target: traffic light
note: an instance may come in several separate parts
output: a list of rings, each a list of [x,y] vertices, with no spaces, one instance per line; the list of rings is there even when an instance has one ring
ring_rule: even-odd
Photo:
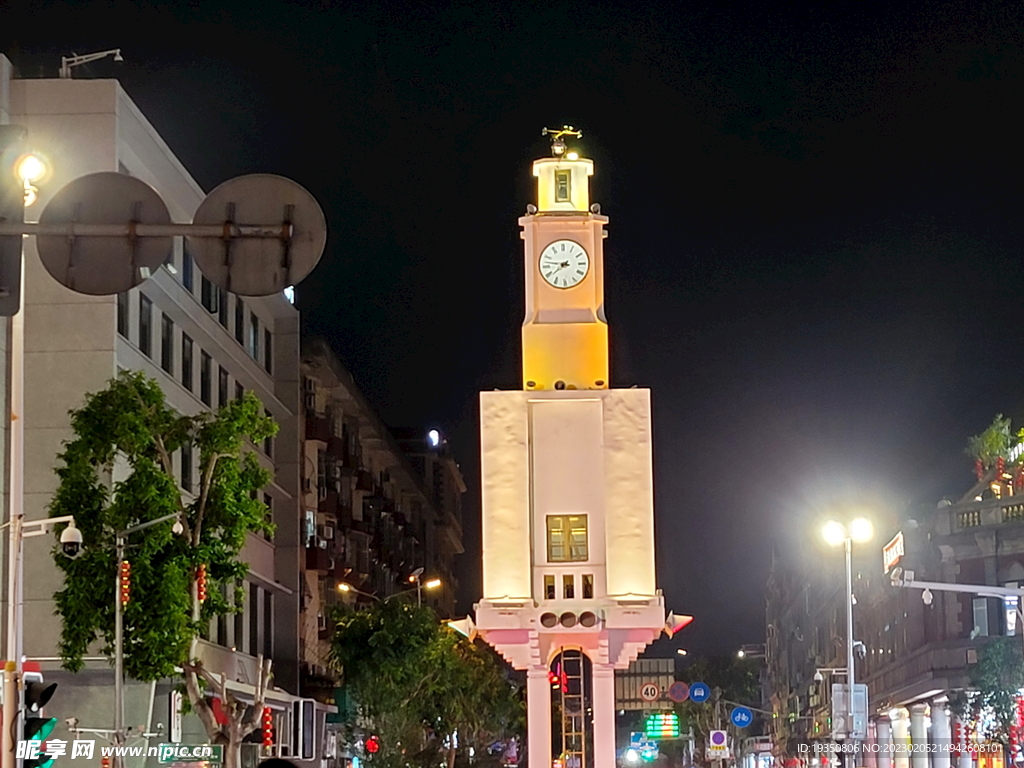
[[[24,712],[23,717],[23,739],[27,742],[44,742],[57,725],[57,718],[46,718],[42,712],[43,708],[52,697],[57,687],[56,683],[45,685],[41,675],[35,674],[30,680],[27,674],[24,686],[23,705]],[[37,757],[23,759],[23,768],[48,768],[54,761],[41,750]]]
[[[27,136],[27,131],[24,127],[12,125],[0,125],[0,223],[21,224],[24,220],[25,194],[24,183],[18,176],[16,165],[22,154],[24,140]],[[0,236],[0,316],[13,316],[20,310],[22,269],[22,235],[17,235]]]

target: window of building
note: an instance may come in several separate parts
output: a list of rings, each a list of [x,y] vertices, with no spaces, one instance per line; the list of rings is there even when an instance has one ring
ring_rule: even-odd
[[[187,441],[182,444],[181,451],[181,485],[182,489],[188,492],[192,492],[193,488],[193,460],[192,443]]]
[[[202,350],[201,355],[200,386],[200,398],[203,403],[209,406],[211,405],[212,365],[212,360],[209,354]]]
[[[245,600],[248,590],[245,589],[245,583],[241,581],[235,583],[239,589],[233,590],[234,594],[234,603],[239,610],[234,616],[234,628],[232,644],[232,648],[243,653],[250,651],[244,644],[247,639],[247,634],[245,624]]]
[[[555,202],[569,202],[571,199],[571,170],[557,170],[555,173]]]
[[[273,458],[273,437],[267,437],[264,441],[264,452],[268,458]],[[269,410],[265,410],[265,416],[268,418],[273,418]]]
[[[193,339],[183,332],[182,337],[182,358],[181,381],[184,387],[191,392],[193,389]]]
[[[245,391],[243,385],[236,381],[235,384],[235,397],[236,401],[241,401],[244,397]]]
[[[264,329],[264,365],[265,369],[268,373],[272,373],[272,332],[268,329]]]
[[[123,292],[118,294],[116,299],[117,321],[117,332],[123,337],[127,339],[129,336],[129,296],[128,292]]]
[[[569,600],[574,599],[574,576],[570,574],[571,575],[563,575],[563,598]]]
[[[264,623],[264,643],[263,652],[265,657],[269,658],[273,658],[273,594],[268,591],[264,591],[263,607]]]
[[[182,284],[191,294],[194,284],[194,264],[192,256],[189,251],[186,243],[183,248],[182,269]]]
[[[576,562],[588,560],[587,539],[587,515],[549,515],[546,522],[547,530],[547,553],[549,562]]]
[[[173,374],[173,347],[174,325],[172,320],[166,313],[162,313],[161,324],[161,367],[165,372]]]
[[[273,512],[273,498],[269,493],[265,493],[263,497],[264,503],[267,509],[266,512],[268,522],[272,524],[274,519]],[[273,542],[273,537],[271,533],[264,533],[264,537],[268,542]]]
[[[212,314],[217,314],[219,311],[219,306],[220,290],[204,276],[201,279],[201,304]]]
[[[974,632],[975,636],[989,636],[988,602],[987,598],[974,598],[972,602],[973,610]]]
[[[138,322],[139,334],[139,338],[138,343],[140,351],[148,357],[152,355],[152,302],[144,294],[139,293],[139,318]]]
[[[260,589],[257,585],[250,582],[249,587],[249,654],[258,654],[259,644],[260,593]]]
[[[544,592],[546,600],[552,600],[556,599],[555,586],[555,577],[552,575],[544,575]]]
[[[235,308],[234,333],[236,341],[240,344],[244,344],[245,338],[245,319],[244,321],[245,311],[244,303],[241,297],[235,296]]]
[[[594,596],[594,578],[593,574],[584,574],[582,577],[582,597],[585,599],[592,599]]]
[[[254,359],[258,360],[259,354],[259,343],[260,339],[259,328],[259,321],[256,315],[251,313],[250,318],[249,353]]]
[[[218,319],[221,325],[227,330],[229,323],[228,300],[228,294],[226,290],[218,287],[217,289],[218,295]]]
[[[1006,636],[1013,636],[1019,634],[1018,625],[1018,604],[1019,598],[1015,596],[1005,596],[1003,599],[1004,617],[1004,627]],[[1010,582],[1003,585],[1006,587],[1015,589],[1019,587],[1018,582]]]
[[[229,378],[227,369],[222,365],[220,365],[218,375],[218,406],[222,407],[228,404],[229,396]]]

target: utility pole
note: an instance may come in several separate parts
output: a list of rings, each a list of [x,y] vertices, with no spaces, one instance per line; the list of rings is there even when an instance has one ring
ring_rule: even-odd
[[[722,692],[720,688],[716,687],[712,693],[714,708],[714,730],[722,730],[721,721],[722,717],[721,708],[722,704],[721,697]],[[719,757],[712,761],[713,768],[723,768],[723,761]]]

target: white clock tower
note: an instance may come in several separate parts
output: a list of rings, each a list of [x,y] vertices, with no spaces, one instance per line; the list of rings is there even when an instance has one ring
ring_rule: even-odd
[[[475,630],[516,668],[528,671],[528,768],[551,768],[553,756],[561,755],[566,768],[615,768],[614,669],[623,669],[663,632],[689,620],[666,616],[663,600],[655,581],[650,391],[609,388],[607,325],[603,307],[603,244],[607,220],[588,199],[593,163],[565,147],[565,135],[580,135],[568,128],[554,132],[553,157],[534,161],[538,200],[519,221],[525,246],[526,315],[523,327],[523,390],[481,392],[483,597],[476,607]],[[563,715],[562,744],[552,743],[552,699],[559,696]]]

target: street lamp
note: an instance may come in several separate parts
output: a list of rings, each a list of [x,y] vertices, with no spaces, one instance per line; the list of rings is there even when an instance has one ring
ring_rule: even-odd
[[[854,742],[854,689],[855,685],[854,664],[853,611],[855,600],[852,587],[852,542],[863,543],[869,541],[873,535],[873,527],[870,521],[864,518],[856,518],[847,525],[831,520],[822,527],[822,536],[830,546],[844,545],[845,556],[847,646],[847,713],[846,734],[850,742]]]
[[[132,534],[152,527],[173,520],[172,533],[179,536],[184,530],[180,512],[171,514],[135,525],[115,533],[115,546],[117,565],[115,580],[115,689],[114,736],[117,746],[123,746],[125,741],[124,724],[124,659],[123,614],[125,598],[123,577],[127,544],[127,538]],[[118,765],[123,765],[123,757],[116,756]]]
[[[679,648],[681,649],[677,649],[676,653],[681,656],[686,656],[688,652],[686,649],[685,649]]]
[[[417,581],[417,587],[400,591],[384,597],[383,599],[374,594],[360,590],[345,582],[341,582],[336,586],[340,592],[347,593],[351,592],[368,597],[381,604],[385,603],[393,598],[415,592],[419,593],[421,586]],[[441,586],[442,582],[440,579],[432,579],[422,584],[422,588],[429,589],[435,589]]]

